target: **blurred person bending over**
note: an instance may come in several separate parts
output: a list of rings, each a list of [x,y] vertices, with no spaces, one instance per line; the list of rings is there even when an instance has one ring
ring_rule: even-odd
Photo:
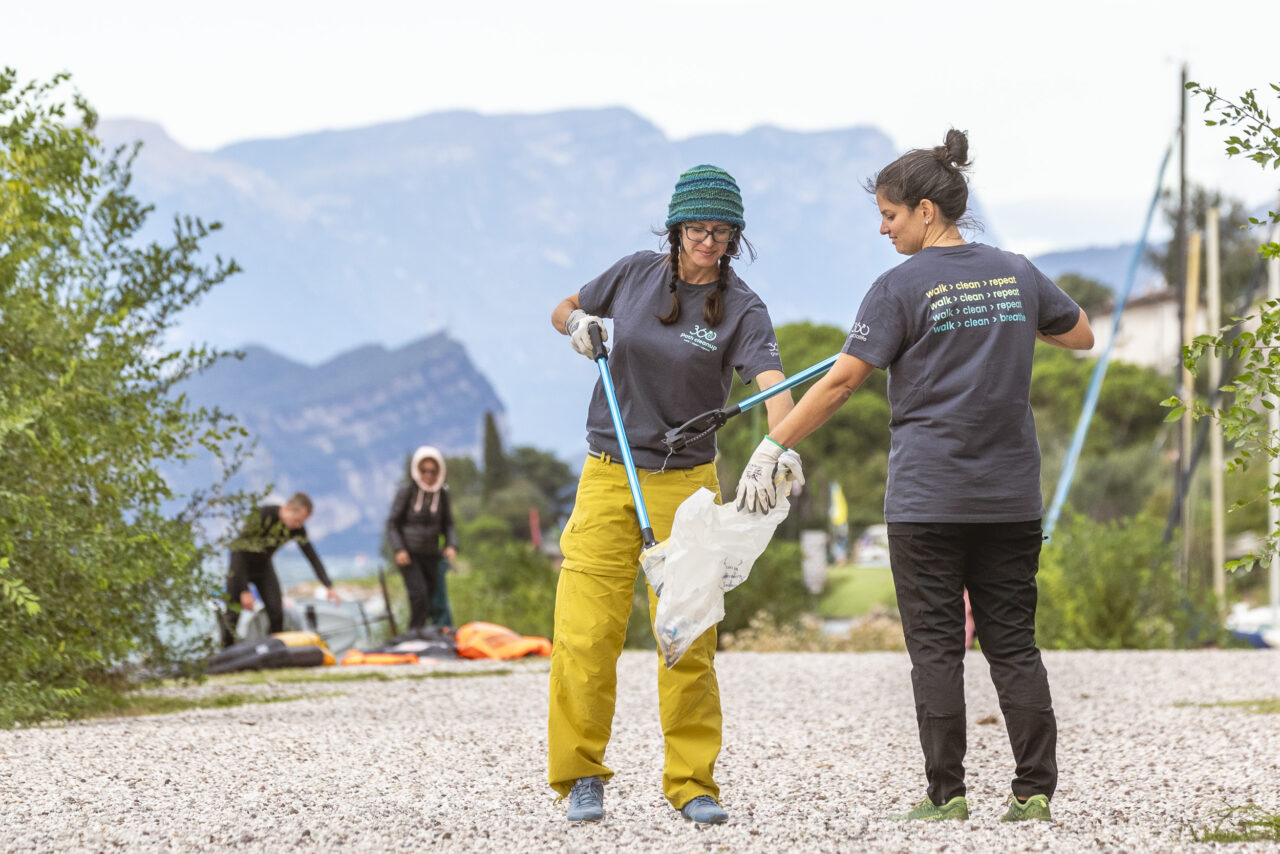
[[[237,626],[242,610],[253,610],[255,605],[253,593],[248,589],[251,583],[258,591],[269,619],[269,633],[283,632],[283,602],[280,584],[271,559],[278,548],[290,541],[297,542],[324,588],[328,599],[334,605],[340,601],[317,553],[308,539],[304,525],[314,511],[312,501],[305,493],[297,492],[283,505],[270,504],[258,507],[246,520],[237,539],[231,544],[230,565],[227,582],[227,605],[221,628],[224,647],[235,643]]]

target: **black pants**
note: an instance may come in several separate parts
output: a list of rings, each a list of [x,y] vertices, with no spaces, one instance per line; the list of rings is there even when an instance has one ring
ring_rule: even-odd
[[[1027,522],[986,524],[925,523],[889,523],[888,530],[891,564],[907,648],[912,662],[912,681],[930,799],[937,805],[965,792],[963,759],[966,751],[966,725],[963,673],[965,627],[964,588],[968,589],[977,638],[988,662],[1017,766],[1011,790],[1022,799],[1039,793],[1052,797],[1057,783],[1056,726],[1046,672],[1035,640],[1036,576],[1042,539],[1040,520]]]
[[[443,616],[433,602],[440,584],[440,554],[410,553],[410,564],[399,567],[403,578],[410,606],[409,629],[421,628],[427,625],[429,619],[433,625],[439,623]]]
[[[274,633],[283,631],[283,603],[280,583],[269,558],[245,552],[232,552],[230,569],[227,582],[227,608],[221,624],[223,647],[229,646],[236,642],[236,629],[242,610],[240,594],[248,590],[248,584],[253,584],[257,589],[269,619],[269,632]]]

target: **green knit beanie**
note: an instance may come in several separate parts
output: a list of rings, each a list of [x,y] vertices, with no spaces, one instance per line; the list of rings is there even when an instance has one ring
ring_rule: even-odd
[[[715,166],[703,164],[689,169],[680,175],[671,198],[666,227],[689,221],[714,221],[727,223],[741,228],[745,227],[743,204],[739,187],[729,173]]]

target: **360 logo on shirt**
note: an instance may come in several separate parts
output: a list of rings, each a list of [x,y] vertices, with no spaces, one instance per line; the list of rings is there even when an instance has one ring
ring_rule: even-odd
[[[714,351],[718,349],[712,342],[717,338],[717,334],[715,330],[703,327],[699,324],[695,324],[692,329],[681,333],[680,338],[690,344],[706,351]]]
[[[849,337],[865,341],[871,330],[868,324],[860,322],[855,322],[852,326],[849,333]]]

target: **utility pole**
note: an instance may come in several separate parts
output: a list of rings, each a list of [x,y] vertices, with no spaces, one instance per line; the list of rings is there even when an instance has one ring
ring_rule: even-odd
[[[1181,579],[1184,587],[1189,589],[1191,580],[1190,568],[1192,539],[1192,497],[1190,493],[1192,474],[1193,422],[1192,407],[1195,393],[1194,378],[1184,362],[1181,367],[1181,398],[1187,405],[1181,420],[1180,445],[1185,456],[1180,456],[1180,471],[1183,542],[1181,557]],[[1201,242],[1201,231],[1195,230],[1190,234],[1185,266],[1186,276],[1182,309],[1182,346],[1190,346],[1195,336],[1199,297],[1198,291],[1200,268]]]
[[[1280,520],[1280,510],[1275,501],[1277,483],[1280,479],[1280,457],[1272,457],[1270,461],[1268,485],[1268,536],[1275,531]],[[1280,557],[1272,556],[1269,566],[1270,596],[1272,612],[1272,629],[1280,629]],[[1280,258],[1271,258],[1268,263],[1268,296],[1270,300],[1280,299]],[[1269,427],[1272,436],[1280,435],[1280,408],[1273,408],[1268,411]],[[1272,229],[1272,242],[1280,241],[1280,226]]]
[[[1187,95],[1188,67],[1185,62],[1181,68],[1179,93],[1180,105],[1179,138],[1179,198],[1173,250],[1174,267],[1172,284],[1176,291],[1178,310],[1178,330],[1184,330],[1186,322],[1185,291],[1187,251],[1186,224],[1187,195],[1186,189],[1187,137]],[[1191,450],[1184,431],[1179,431],[1177,465],[1175,472],[1174,502],[1178,512],[1173,522],[1186,526],[1186,515],[1185,499],[1188,485],[1186,481]],[[1182,341],[1179,335],[1174,377],[1180,377],[1182,372]],[[1180,571],[1185,578],[1187,570],[1184,552],[1179,552]]]
[[[1224,478],[1224,446],[1221,422],[1217,417],[1210,417],[1210,471],[1212,534],[1213,589],[1220,611],[1225,607],[1225,559]],[[1205,231],[1206,237],[1206,277],[1208,305],[1207,332],[1215,335],[1221,325],[1221,282],[1220,273],[1219,210],[1213,206],[1206,213]],[[1221,384],[1221,360],[1211,351],[1208,355],[1209,395],[1214,397]]]

